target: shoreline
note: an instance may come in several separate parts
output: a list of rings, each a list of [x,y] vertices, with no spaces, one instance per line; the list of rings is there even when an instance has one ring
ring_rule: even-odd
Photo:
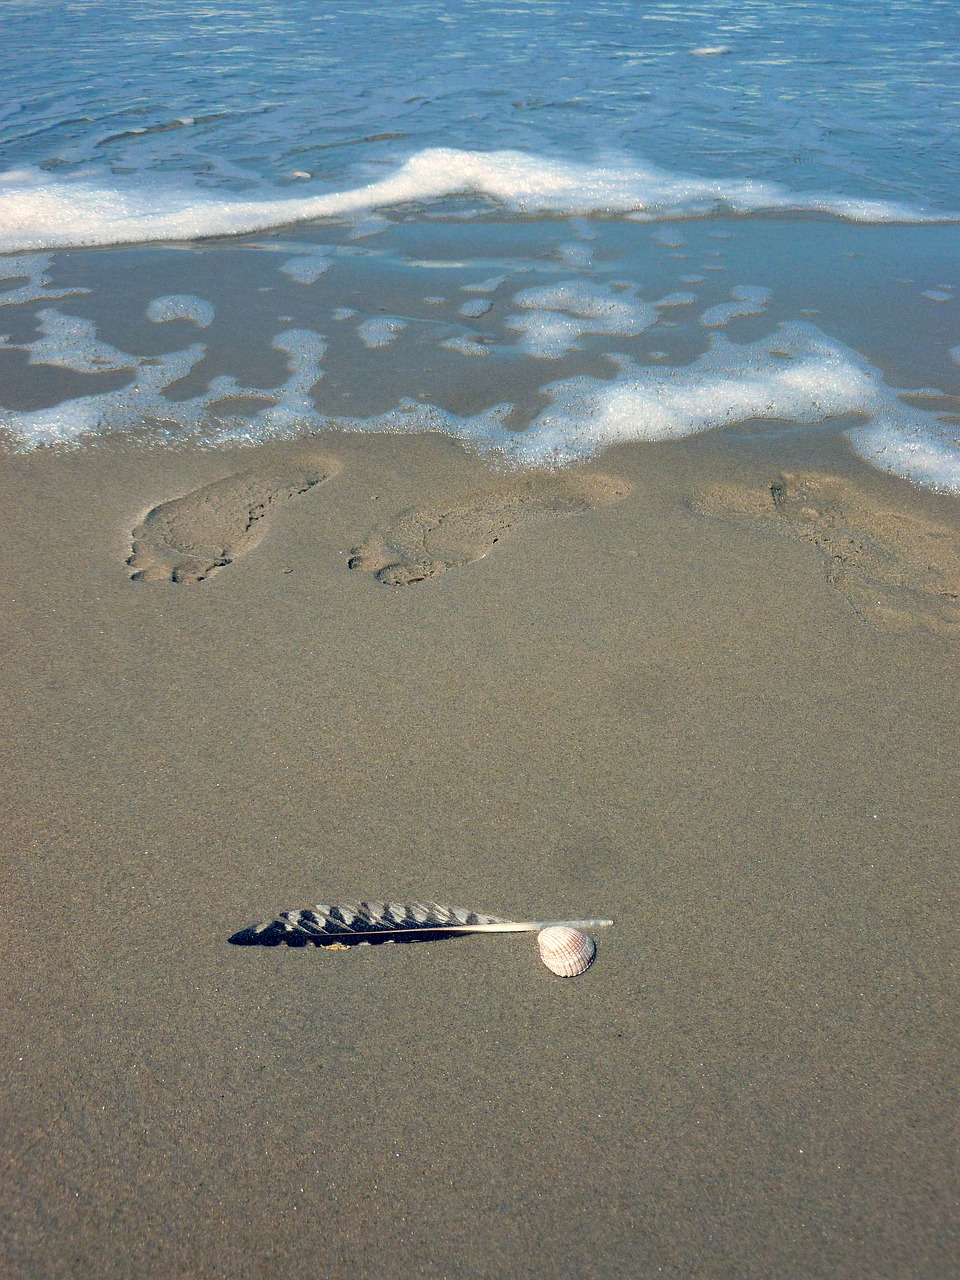
[[[949,491],[958,485],[952,418],[960,388],[954,279],[960,271],[960,238],[955,227],[864,226],[815,221],[709,218],[678,231],[613,219],[425,220],[412,216],[355,239],[349,226],[311,225],[275,237],[239,238],[206,244],[60,252],[26,289],[32,300],[2,311],[9,338],[0,348],[0,425],[12,446],[93,442],[98,436],[148,429],[160,446],[186,438],[229,447],[231,441],[270,442],[338,428],[405,433],[439,430],[533,465],[595,457],[622,439],[671,438],[765,417],[768,431],[831,431],[846,421],[865,457],[929,487]]]

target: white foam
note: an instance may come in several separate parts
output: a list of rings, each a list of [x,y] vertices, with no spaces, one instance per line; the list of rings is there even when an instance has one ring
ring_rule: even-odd
[[[354,217],[351,238],[355,240],[372,237],[380,234],[394,225],[392,221],[381,214],[373,212]]]
[[[0,306],[24,304],[39,300],[54,300],[69,296],[87,294],[90,290],[83,288],[56,289],[50,285],[49,276],[52,261],[50,254],[38,253],[0,258],[0,280],[24,279],[26,283],[16,288],[0,292]]]
[[[590,244],[578,243],[568,243],[560,246],[557,251],[557,256],[563,261],[572,266],[581,267],[588,267],[593,262],[593,249]]]
[[[849,436],[857,452],[869,462],[881,469],[907,479],[923,487],[960,494],[960,445],[955,436],[952,441],[932,435],[926,423],[920,422],[908,415],[899,420],[892,414],[889,419],[852,431]]]
[[[98,342],[91,323],[53,314],[41,313],[50,335],[27,348],[41,351],[41,355],[57,357],[60,343],[70,360],[44,358],[44,363],[58,363],[88,374],[105,368],[95,358],[113,352],[110,368],[133,370],[132,382],[118,390],[69,400],[50,408],[25,412],[0,410],[0,425],[10,432],[20,449],[30,449],[41,445],[70,444],[90,436],[140,428],[196,434],[211,441],[263,439],[295,434],[321,422],[309,391],[324,375],[321,362],[327,348],[323,336],[308,330],[290,329],[275,336],[271,346],[287,355],[288,378],[280,387],[268,390],[245,387],[229,375],[213,378],[205,392],[187,400],[168,400],[163,390],[184,378],[203,358],[207,349],[201,344],[160,357],[134,357]],[[218,412],[220,404],[239,400],[264,402],[264,408],[253,417]]]
[[[530,309],[528,314],[511,316],[505,322],[506,326],[522,334],[520,345],[527,353],[543,358],[556,358],[575,348],[581,336],[592,333],[634,336],[656,322],[656,311],[647,303],[635,300],[609,286],[569,282],[553,285],[539,286],[520,291],[513,299],[519,306]]]
[[[602,162],[590,164],[539,157],[516,151],[487,152],[429,147],[414,154],[387,176],[354,188],[291,197],[268,188],[261,199],[238,198],[195,189],[115,178],[110,185],[83,172],[60,178],[38,169],[22,168],[0,174],[0,252],[10,253],[61,247],[191,239],[253,232],[323,217],[353,217],[394,205],[473,193],[492,199],[515,211],[577,214],[626,213],[644,220],[705,215],[714,212],[814,211],[860,222],[905,222],[956,221],[958,214],[934,214],[911,206],[831,193],[793,193],[778,184],[730,178],[703,178],[640,164]],[[369,230],[383,229],[378,221]]]
[[[581,376],[546,388],[555,403],[516,442],[518,456],[554,457],[561,461],[591,455],[610,444],[628,440],[659,440],[679,437],[756,418],[781,418],[801,422],[816,422],[855,411],[873,399],[873,385],[868,375],[813,329],[804,325],[782,326],[775,338],[740,346],[718,335],[707,352],[690,366],[660,370],[641,368],[622,357],[622,374],[610,382]]]
[[[526,314],[507,317],[505,323],[507,327],[521,334],[519,345],[524,352],[537,358],[556,359],[576,348],[578,340],[585,331],[582,323],[569,316],[558,313],[545,311],[534,311]]]
[[[387,318],[373,317],[363,322],[357,326],[357,331],[363,342],[369,349],[376,349],[384,347],[393,342],[399,333],[407,327],[405,321],[394,318]]]
[[[331,264],[328,252],[318,251],[308,256],[301,256],[289,259],[280,266],[279,270],[301,284],[313,284],[327,271]]]
[[[273,394],[274,402],[262,409],[251,424],[240,421],[233,434],[243,438],[265,439],[274,436],[290,436],[308,428],[319,417],[310,393],[313,387],[324,375],[321,362],[326,350],[326,342],[323,336],[312,331],[303,329],[291,329],[276,335],[271,345],[288,356],[287,367],[291,377]]]
[[[440,346],[445,349],[467,356],[488,356],[490,352],[490,345],[471,335],[459,335],[441,341]]]
[[[931,487],[960,493],[960,448],[953,434],[932,413],[906,405],[863,358],[806,323],[781,324],[774,336],[739,346],[716,334],[708,351],[690,366],[660,370],[638,366],[623,356],[620,376],[609,382],[583,376],[546,387],[554,403],[506,447],[515,462],[561,464],[598,453],[609,445],[630,440],[664,440],[753,420],[781,420],[810,425],[854,414],[869,420],[850,434],[854,447],[873,464]]]
[[[30,353],[29,363],[60,367],[87,374],[102,372],[135,369],[139,360],[96,338],[94,323],[88,319],[63,314],[52,308],[45,308],[37,313],[41,337],[30,344],[8,344]]]
[[[300,434],[318,422],[319,416],[310,394],[312,387],[325,375],[320,363],[327,347],[324,337],[310,330],[292,329],[277,334],[271,342],[272,347],[288,355],[287,366],[290,375],[280,387],[270,389],[246,388],[228,375],[214,378],[205,392],[187,401],[168,402],[161,398],[144,417],[156,423],[175,423],[183,430],[198,433],[201,439],[212,444],[234,441],[251,442]],[[222,406],[238,400],[264,402],[264,407],[252,417],[225,411]]]
[[[611,332],[630,332],[635,322],[643,316],[648,324],[652,318],[645,304],[632,303],[626,299],[624,290],[615,291],[612,287],[576,282],[532,287],[518,292],[513,299],[521,307],[534,309],[563,311],[583,319],[606,321],[624,328],[615,328]]]
[[[30,449],[38,446],[70,443],[87,436],[135,428],[148,419],[156,420],[158,411],[167,403],[160,394],[165,388],[185,377],[205,354],[205,347],[197,343],[189,349],[158,358],[156,364],[138,364],[133,382],[120,390],[74,399],[49,408],[24,412],[3,411],[0,415],[0,424],[9,430],[20,447]],[[169,420],[173,414],[163,416]]]
[[[23,412],[0,410],[0,424],[21,448],[70,443],[90,435],[147,428],[181,438],[186,431],[210,442],[229,440],[250,441],[332,428],[355,431],[445,431],[518,465],[560,465],[591,456],[619,442],[664,440],[759,419],[812,424],[853,415],[863,422],[848,432],[853,447],[870,463],[924,485],[960,494],[960,449],[955,426],[938,418],[934,412],[907,404],[862,357],[804,322],[782,324],[773,336],[741,346],[716,333],[707,352],[687,367],[644,367],[625,356],[616,357],[620,372],[612,380],[578,377],[542,388],[552,403],[520,434],[503,426],[510,407],[501,405],[465,420],[438,407],[405,402],[396,410],[369,420],[329,418],[317,410],[310,391],[323,375],[324,337],[309,330],[292,329],[276,335],[272,345],[286,354],[289,377],[279,388],[245,388],[230,377],[215,377],[204,392],[190,400],[170,400],[162,393],[193,370],[206,352],[201,344],[157,358],[130,357],[98,341],[90,325],[54,313],[42,320],[49,330],[37,343],[73,344],[70,367],[85,372],[105,367],[95,359],[107,352],[113,369],[131,369],[131,382],[119,390],[73,399],[48,409]],[[480,339],[450,338],[442,346],[469,355],[483,355]],[[263,402],[264,407],[252,417],[231,411],[229,402],[242,399]],[[576,320],[553,312],[556,320]]]
[[[710,329],[724,326],[731,320],[738,317],[761,314],[772,296],[771,290],[761,286],[742,285],[734,287],[731,291],[733,301],[716,305],[704,311],[700,318],[702,324]]]
[[[715,45],[711,46],[702,46],[691,49],[690,52],[693,56],[704,57],[724,55],[732,52],[731,46],[727,45]]]
[[[408,257],[404,259],[409,266],[427,270],[454,270],[471,268],[474,264],[466,260],[427,259]]]
[[[215,309],[211,303],[194,295],[181,294],[163,296],[151,301],[147,309],[147,318],[157,324],[180,320],[190,321],[200,328],[207,328],[212,324],[215,314]]]
[[[643,368],[627,357],[619,357],[620,375],[611,381],[582,377],[556,383],[543,389],[553,402],[523,433],[510,432],[503,426],[510,406],[500,406],[467,420],[431,407],[408,402],[399,411],[373,419],[329,422],[342,430],[442,430],[517,465],[562,465],[595,455],[611,445],[627,441],[658,441],[755,420],[816,424],[852,416],[864,418],[864,425],[847,432],[854,448],[873,464],[929,487],[960,493],[960,443],[932,413],[906,405],[861,356],[804,323],[781,324],[775,336],[743,346],[715,334],[709,351],[688,367]]]
[[[509,277],[505,275],[500,275],[486,279],[482,281],[461,286],[461,291],[471,293],[491,293],[496,291]]]
[[[479,318],[491,310],[492,303],[489,299],[483,298],[480,298],[463,303],[459,309],[459,314],[465,317],[472,318]]]

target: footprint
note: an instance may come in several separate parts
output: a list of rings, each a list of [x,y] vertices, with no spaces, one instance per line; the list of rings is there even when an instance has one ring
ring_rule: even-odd
[[[938,633],[960,635],[960,532],[949,525],[882,505],[851,482],[840,477],[815,472],[783,473],[768,487],[715,486],[694,496],[691,505],[699,512],[740,521],[763,521],[785,534],[812,544],[827,558],[828,581],[840,590],[860,616],[880,630],[901,631],[919,627]]]
[[[520,475],[499,486],[477,493],[454,505],[445,505],[402,513],[389,529],[373,531],[364,545],[353,550],[349,568],[373,574],[382,583],[393,586],[411,585],[435,577],[449,569],[483,559],[505,535],[537,519],[582,512],[623,499],[632,489],[626,481],[608,474],[579,472],[563,473],[532,472]]]
[[[154,506],[133,532],[132,554],[128,560],[133,581],[170,581],[180,584],[199,584],[255,547],[267,531],[273,508],[332,477],[339,469],[338,462],[321,458],[277,472],[244,472],[210,484],[184,496]]]

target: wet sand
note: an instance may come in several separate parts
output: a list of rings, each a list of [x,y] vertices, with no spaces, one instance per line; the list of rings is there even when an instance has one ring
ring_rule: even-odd
[[[551,501],[547,481],[530,497],[449,439],[335,436],[255,449],[146,449],[124,442],[2,459],[4,772],[3,1272],[16,1277],[415,1276],[434,1277],[956,1277],[956,1056],[957,640],[937,620],[954,617],[957,504],[869,471],[827,436],[766,441],[747,432],[608,452]],[[550,976],[527,935],[350,950],[231,947],[231,934],[282,909],[365,898],[436,901],[509,916],[614,916],[591,970],[575,981]],[[823,519],[873,550],[838,578]],[[197,490],[232,509],[223,529],[195,523]],[[932,577],[916,566],[918,524],[943,552]],[[443,564],[439,572],[384,575],[390,564]],[[789,519],[771,485],[805,494]],[[216,572],[175,574],[181,552]],[[885,608],[864,607],[872,572]]]

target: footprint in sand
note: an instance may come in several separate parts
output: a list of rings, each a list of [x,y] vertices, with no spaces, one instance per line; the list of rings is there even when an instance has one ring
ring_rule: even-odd
[[[813,472],[783,473],[770,485],[759,490],[738,486],[716,486],[694,496],[691,505],[699,512],[740,521],[763,521],[782,533],[815,545],[827,558],[828,580],[846,596],[859,615],[880,630],[900,631],[921,627],[937,633],[960,635],[960,531],[944,523],[884,506],[845,478]]]
[[[340,469],[335,461],[321,458],[273,472],[244,472],[215,482],[179,498],[155,506],[133,532],[132,554],[127,561],[134,581],[169,581],[180,584],[198,584],[253,549],[267,532],[271,513],[277,506],[327,480]]]
[[[485,557],[503,537],[537,519],[584,512],[592,508],[622,500],[632,489],[626,481],[603,473],[534,473],[521,474],[498,486],[470,496],[457,503],[402,513],[389,529],[373,531],[364,545],[353,550],[349,568],[373,574],[383,584],[398,586],[414,584]]]

